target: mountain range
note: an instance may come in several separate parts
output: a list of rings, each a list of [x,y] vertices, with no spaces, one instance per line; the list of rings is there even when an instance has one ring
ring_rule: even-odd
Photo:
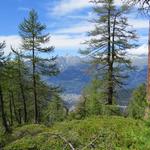
[[[49,78],[48,76],[46,79],[45,79],[47,83],[52,84],[58,85],[62,87],[63,91],[63,96],[64,101],[68,103],[69,107],[74,107],[74,105],[78,102],[80,98],[79,98],[85,86],[90,82],[91,78],[91,77],[88,72],[89,66],[89,64],[85,63],[85,58],[83,58],[76,56],[68,56],[64,57],[59,57],[57,60],[58,65],[60,69],[60,73],[58,76]],[[130,72],[130,76],[129,77],[126,81],[126,86],[122,89],[120,90],[118,103],[121,105],[127,105],[131,95],[132,90],[139,86],[141,84],[145,82],[146,82],[147,70],[147,56],[143,55],[134,57],[131,58],[134,66],[136,66],[137,69],[133,71]]]

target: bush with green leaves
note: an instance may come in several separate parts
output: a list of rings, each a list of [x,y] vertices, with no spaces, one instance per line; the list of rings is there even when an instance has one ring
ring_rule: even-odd
[[[143,119],[145,113],[146,105],[147,107],[146,96],[146,86],[147,85],[143,84],[141,85],[136,89],[134,90],[130,101],[127,109],[128,116],[132,117],[136,119]]]
[[[4,150],[27,150],[31,149],[36,150],[63,150],[61,149],[70,150],[69,144],[75,148],[73,149],[88,150],[94,149],[97,150],[146,150],[150,149],[150,140],[149,142],[150,134],[150,130],[149,121],[147,124],[143,121],[139,120],[135,120],[131,118],[127,118],[110,116],[93,116],[83,120],[79,120],[65,121],[60,123],[56,123],[55,125],[50,128],[48,128],[42,125],[28,125],[15,129],[11,135],[7,135],[11,137],[11,141],[9,140],[5,145]]]
[[[113,105],[108,105],[106,100],[107,98],[106,94],[103,89],[104,85],[103,81],[102,81],[97,78],[94,78],[89,85],[85,88],[80,101],[77,106],[75,111],[76,115],[74,113],[75,118],[77,119],[81,119],[87,117],[85,116],[98,115],[121,115],[120,110],[117,106],[115,102],[115,99],[113,99]]]
[[[44,111],[43,116],[43,122],[47,124],[47,125],[51,125],[55,122],[59,121],[63,121],[65,119],[66,115],[66,113],[63,102],[60,96],[58,95],[53,95],[50,101],[49,103],[48,101],[48,105],[47,107]]]

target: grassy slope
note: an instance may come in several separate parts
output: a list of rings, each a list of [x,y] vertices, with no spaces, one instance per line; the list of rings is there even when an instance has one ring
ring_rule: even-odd
[[[141,121],[137,121],[132,119],[119,117],[102,117],[91,117],[84,120],[78,120],[68,121],[55,124],[52,128],[48,128],[42,125],[27,125],[16,129],[11,135],[7,136],[6,141],[10,144],[6,144],[4,150],[29,150],[27,149],[34,150],[63,150],[63,146],[65,150],[70,150],[70,148],[65,142],[63,138],[72,144],[75,149],[82,150],[84,146],[86,148],[83,150],[89,150],[93,149],[98,150],[125,150],[129,149],[134,150],[150,150],[150,127],[149,123],[145,123]],[[86,147],[92,140],[92,144]]]

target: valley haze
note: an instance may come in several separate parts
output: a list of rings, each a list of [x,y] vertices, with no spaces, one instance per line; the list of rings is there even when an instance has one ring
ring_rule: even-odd
[[[61,56],[57,58],[57,62],[60,70],[60,74],[55,77],[44,77],[44,80],[49,84],[55,84],[60,86],[63,90],[62,98],[70,110],[74,109],[76,105],[80,100],[81,93],[85,86],[90,83],[91,79],[91,75],[89,73],[89,65],[91,65],[87,63],[86,58],[77,56]],[[129,73],[129,77],[125,82],[127,85],[122,88],[119,93],[122,93],[118,95],[119,99],[118,101],[119,105],[123,106],[127,106],[130,99],[131,94],[133,90],[141,84],[146,82],[147,72],[147,55],[142,54],[140,55],[130,55],[130,56],[132,60],[132,65],[137,67],[137,69]]]

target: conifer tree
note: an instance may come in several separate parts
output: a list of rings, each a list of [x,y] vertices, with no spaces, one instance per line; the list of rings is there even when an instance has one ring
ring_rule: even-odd
[[[147,85],[143,84],[141,85],[133,91],[130,101],[128,106],[127,111],[129,117],[132,117],[136,119],[143,119],[145,114],[145,110],[147,106],[146,99],[146,86]]]
[[[27,121],[27,102],[26,102],[27,100],[25,94],[25,84],[27,81],[25,79],[25,74],[26,76],[28,71],[27,68],[24,63],[22,59],[22,55],[20,50],[20,52],[18,52],[12,48],[11,49],[14,54],[16,58],[15,59],[16,65],[13,65],[15,70],[16,70],[16,74],[17,78],[16,80],[18,81],[17,83],[19,84],[20,90],[18,89],[20,92],[22,97],[23,103],[24,119],[25,124]]]
[[[47,104],[47,109],[45,109],[44,116],[43,115],[44,120],[46,123],[51,124],[57,121],[63,121],[66,115],[63,102],[59,95],[55,94],[57,95],[53,95],[50,102]]]
[[[126,2],[129,6],[129,4],[135,6],[133,5],[137,5],[139,7],[139,11],[140,9],[143,13],[144,11],[144,14],[148,15],[150,18],[150,1],[148,0],[126,0],[123,2]]]
[[[3,43],[0,43],[0,108],[2,120],[2,122],[6,132],[9,132],[10,130],[7,120],[6,115],[4,104],[4,99],[2,86],[2,82],[3,72],[5,64],[6,59],[7,59],[4,55],[4,51],[3,50],[5,47],[5,42],[1,42]]]
[[[3,82],[2,80],[3,90],[5,102],[7,104],[9,100],[9,105],[10,110],[8,114],[7,107],[8,107],[7,105],[5,105],[7,116],[8,117],[10,116],[8,115],[9,113],[11,117],[12,115],[15,120],[10,119],[12,123],[13,122],[12,126],[15,123],[21,124],[21,122],[18,111],[20,108],[18,104],[19,104],[18,102],[18,98],[16,97],[16,93],[19,93],[19,89],[18,87],[17,80],[15,79],[19,79],[16,76],[16,70],[14,68],[15,64],[14,66],[14,61],[8,61],[6,65],[5,63],[5,67],[3,71]]]
[[[54,49],[55,48],[51,46],[49,47],[44,47],[43,45],[47,43],[49,40],[50,39],[49,34],[45,34],[45,32],[46,26],[40,23],[38,19],[38,15],[36,11],[35,10],[31,10],[29,13],[29,17],[22,22],[19,27],[19,32],[22,39],[22,47],[24,50],[29,52],[28,56],[25,57],[29,58],[32,64],[32,72],[33,88],[35,111],[35,123],[38,123],[39,121],[38,101],[37,92],[37,78],[41,77],[38,75],[42,74],[47,75],[53,76],[51,75],[56,75],[58,72],[55,61],[56,57],[50,57],[49,59],[49,55]],[[46,56],[45,57],[42,55],[46,54]]]
[[[107,96],[107,104],[112,105],[113,103],[113,99],[117,88],[123,86],[123,82],[122,80],[126,78],[125,70],[130,69],[132,68],[130,59],[128,58],[126,54],[127,54],[126,50],[136,47],[136,44],[134,44],[134,40],[136,39],[136,35],[134,30],[130,29],[127,19],[128,18],[123,15],[130,9],[126,6],[119,7],[115,7],[114,2],[113,0],[93,0],[94,6],[93,10],[97,17],[97,18],[93,19],[93,23],[95,24],[95,28],[93,31],[89,32],[90,40],[85,42],[88,46],[89,47],[85,50],[81,50],[81,54],[91,57],[92,59],[91,63],[95,66],[95,68],[98,73],[101,80],[105,82],[105,92]]]

